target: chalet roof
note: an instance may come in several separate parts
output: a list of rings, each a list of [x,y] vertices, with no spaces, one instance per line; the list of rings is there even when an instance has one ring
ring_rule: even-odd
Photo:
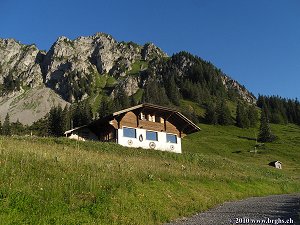
[[[142,112],[145,114],[149,114],[162,117],[166,119],[177,127],[183,132],[187,134],[193,133],[201,130],[199,127],[186,117],[175,109],[174,109],[167,107],[152,104],[148,103],[144,103],[135,106],[118,111],[111,114],[101,119],[92,122],[91,126],[99,125],[107,122],[117,118],[120,116],[124,115],[126,113],[131,111],[137,114]]]
[[[71,133],[76,130],[78,130],[85,127],[88,127],[88,125],[84,125],[82,126],[73,128],[73,129],[68,130],[64,132],[65,135]]]

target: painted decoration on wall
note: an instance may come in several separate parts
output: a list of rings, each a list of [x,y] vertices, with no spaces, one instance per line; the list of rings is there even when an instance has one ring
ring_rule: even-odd
[[[153,149],[157,146],[156,145],[154,142],[150,142],[149,145],[150,148]]]
[[[133,143],[133,141],[132,140],[128,140],[128,144],[130,147]]]
[[[143,140],[143,135],[141,135],[143,134],[139,135],[139,141],[142,142]]]

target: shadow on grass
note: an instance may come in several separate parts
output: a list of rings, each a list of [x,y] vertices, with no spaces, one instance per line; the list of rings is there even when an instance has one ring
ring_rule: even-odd
[[[243,136],[236,136],[239,138],[243,139],[252,140],[256,141],[256,138]]]
[[[238,151],[234,151],[231,153],[235,153],[238,154],[243,152],[240,150],[236,150]]]

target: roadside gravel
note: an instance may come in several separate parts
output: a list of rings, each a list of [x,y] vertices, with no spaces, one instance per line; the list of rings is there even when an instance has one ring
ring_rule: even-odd
[[[205,212],[197,214],[189,218],[184,218],[164,225],[220,225],[243,224],[289,224],[300,225],[300,193],[296,194],[284,195],[275,195],[264,197],[254,197],[234,202],[227,202],[215,208]]]

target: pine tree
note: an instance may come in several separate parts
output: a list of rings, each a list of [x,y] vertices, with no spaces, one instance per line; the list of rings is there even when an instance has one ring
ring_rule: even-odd
[[[122,88],[121,86],[117,88],[114,100],[116,106],[118,106],[118,109],[116,110],[127,108],[131,105],[130,104],[129,98],[125,91],[123,87]]]
[[[81,126],[81,110],[78,103],[73,105],[72,106],[72,128]]]
[[[241,128],[248,128],[250,126],[250,122],[248,117],[247,112],[244,105],[239,101],[237,106],[236,113],[236,125]]]
[[[91,107],[88,101],[84,101],[82,105],[83,109],[82,108],[83,112],[83,120],[82,118],[84,125],[86,125],[92,122],[93,119],[93,115]]]
[[[176,85],[174,75],[170,75],[170,76],[165,83],[165,87],[166,93],[168,97],[171,101],[174,104],[178,106],[179,106],[180,102],[179,103],[180,98],[180,94],[178,89]]]
[[[11,135],[11,131],[10,122],[9,114],[7,114],[4,121],[2,128],[2,134],[5,135]]]
[[[38,136],[42,136],[44,137],[49,135],[49,113],[44,117],[42,118],[37,121],[36,121],[29,127],[29,131],[33,133],[33,134]]]
[[[66,105],[62,113],[63,114],[63,118],[64,128],[65,131],[68,130],[72,129],[72,120],[71,122],[72,118],[72,112],[71,107],[68,107],[68,105]]]
[[[209,103],[206,110],[205,114],[205,118],[204,118],[206,122],[206,123],[210,124],[214,124],[214,125],[218,124],[218,117],[216,111],[216,107],[213,105],[215,104]]]
[[[83,101],[79,103],[78,103],[72,111],[72,119],[73,127],[77,127],[81,126],[86,125],[92,122],[93,117],[92,110],[88,101]]]
[[[112,101],[105,97],[103,97],[100,103],[98,111],[99,118],[102,118],[112,113],[113,113],[115,108],[114,107],[113,101]]]
[[[271,133],[270,125],[269,124],[269,120],[267,114],[267,112],[264,107],[261,112],[260,126],[259,130],[258,141],[263,142],[271,142],[275,140],[275,136]]]
[[[226,99],[225,101],[224,99],[222,100],[218,103],[217,111],[218,119],[218,124],[223,125],[228,125],[232,124],[231,114],[229,109],[226,103]]]
[[[169,100],[166,94],[164,87],[161,87],[159,83],[155,80],[151,81],[149,81],[145,87],[143,98],[143,102],[144,102],[161,105],[169,105]]]
[[[255,106],[251,105],[248,109],[248,114],[247,112],[248,116],[249,122],[250,127],[256,127],[256,126],[258,122],[258,114],[256,109]]]
[[[22,123],[18,120],[16,122],[12,122],[10,125],[11,129],[11,134],[18,135],[22,135],[24,133],[25,129]]]
[[[240,102],[239,101],[237,106],[236,113],[236,125],[241,128],[243,128],[243,122],[242,120],[243,114],[242,110],[243,112],[242,106]]]
[[[59,137],[57,136],[62,136],[65,130],[64,129],[65,127],[63,115],[63,111],[60,105],[59,106],[51,108],[50,112],[49,113],[48,123],[49,123],[48,131],[49,135]]]
[[[295,123],[299,125],[300,125],[300,104],[297,98],[296,97],[295,104],[296,118],[296,119]]]

